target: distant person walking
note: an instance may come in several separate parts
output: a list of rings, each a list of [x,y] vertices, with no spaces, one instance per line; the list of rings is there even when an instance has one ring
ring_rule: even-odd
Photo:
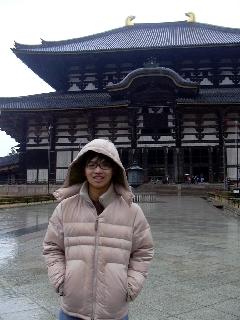
[[[81,319],[88,320],[128,320],[128,303],[136,298],[142,289],[144,281],[147,275],[150,262],[153,256],[153,243],[149,225],[140,207],[136,204],[132,203],[133,195],[129,187],[125,171],[121,162],[116,148],[110,141],[102,139],[95,139],[83,147],[74,161],[70,165],[63,187],[55,192],[56,198],[61,201],[50,219],[43,245],[43,252],[46,262],[50,281],[61,297],[61,308],[59,320]]]

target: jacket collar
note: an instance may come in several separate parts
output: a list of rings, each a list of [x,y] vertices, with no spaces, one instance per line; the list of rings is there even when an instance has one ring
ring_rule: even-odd
[[[105,208],[118,197],[114,189],[113,184],[111,184],[107,191],[99,197],[99,201],[102,205]],[[88,189],[88,183],[89,182],[85,181],[82,186],[80,190],[80,196],[86,200],[87,202],[91,202],[92,204],[92,201],[89,196]]]

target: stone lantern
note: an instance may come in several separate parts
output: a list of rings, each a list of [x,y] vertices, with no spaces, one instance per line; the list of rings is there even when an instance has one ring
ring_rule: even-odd
[[[140,166],[139,167],[135,161],[131,167],[127,169],[128,179],[129,185],[133,187],[137,187],[141,185],[143,183],[144,177],[144,173],[143,169]]]

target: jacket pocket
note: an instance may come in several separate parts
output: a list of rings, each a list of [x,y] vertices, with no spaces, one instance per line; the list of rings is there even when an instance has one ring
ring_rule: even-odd
[[[66,266],[66,270],[64,282],[64,292],[63,301],[65,306],[72,310],[85,309],[84,305],[89,294],[90,289],[89,291],[88,277],[86,277],[87,272],[86,271],[86,265],[84,261],[80,260],[68,260]]]
[[[126,305],[127,301],[127,266],[122,264],[112,263],[108,263],[105,268],[105,280],[104,295],[105,299],[104,303],[105,305],[107,310],[113,314],[115,314],[119,311]]]

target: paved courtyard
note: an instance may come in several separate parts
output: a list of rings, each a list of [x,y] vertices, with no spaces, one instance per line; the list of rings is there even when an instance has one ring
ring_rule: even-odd
[[[151,225],[155,244],[155,255],[147,282],[141,294],[130,307],[130,320],[221,320],[236,320],[240,318],[240,219],[214,207],[204,199],[193,197],[162,196],[158,203],[142,203],[141,205]],[[48,283],[46,271],[41,254],[43,237],[45,233],[48,219],[56,204],[53,203],[16,208],[0,209],[0,320],[57,320],[58,308],[58,298]]]

